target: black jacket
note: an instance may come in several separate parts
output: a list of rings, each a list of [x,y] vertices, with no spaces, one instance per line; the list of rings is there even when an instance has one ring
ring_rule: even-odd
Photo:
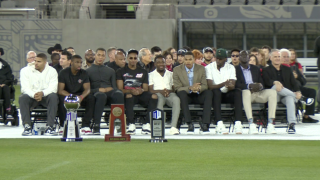
[[[300,89],[302,87],[307,83],[307,81],[300,71],[297,67],[298,66],[291,66],[291,69],[295,71],[296,72],[298,76],[296,80]]]
[[[235,88],[238,88],[242,90],[247,89],[248,84],[246,84],[246,83],[243,72],[241,68],[241,65],[237,65],[239,66],[235,66],[236,72],[237,82],[236,80]],[[252,79],[253,83],[261,83],[263,86],[264,88],[264,82],[261,75],[260,68],[256,66],[252,65],[248,65],[250,66],[251,76],[252,74]]]
[[[283,84],[284,87],[294,92],[299,91],[300,91],[300,89],[291,69],[292,68],[282,65],[281,64],[280,68],[282,72]],[[274,85],[274,81],[277,81],[277,73],[275,67],[272,65],[269,66],[264,68],[263,67],[262,76],[265,84],[265,88],[270,88]]]
[[[314,51],[314,55],[318,58],[317,61],[318,70],[320,70],[320,35],[315,41]]]
[[[117,70],[121,68],[121,67],[116,64],[114,60],[113,62],[107,64],[106,66],[112,68],[116,73],[117,71]],[[127,64],[126,62],[125,67]]]
[[[155,70],[155,66],[153,61],[152,60],[149,64],[145,65],[142,61],[140,61],[137,63],[137,67],[139,67],[146,70],[148,73],[153,72],[151,71]]]
[[[91,87],[91,93],[93,94],[97,92],[99,92],[99,88],[103,88],[112,87],[113,89],[117,89],[116,82],[116,75],[114,70],[113,69],[103,65],[100,65],[92,64],[91,67],[90,67],[86,70],[89,76],[90,83]]]
[[[3,64],[1,69],[0,70],[0,84],[5,84],[9,86],[13,80],[13,76],[11,67],[10,66],[6,61],[1,58],[0,57],[0,62]]]
[[[57,71],[57,74],[59,74],[59,72],[63,69],[61,65],[60,64],[60,63],[57,64],[52,67]]]

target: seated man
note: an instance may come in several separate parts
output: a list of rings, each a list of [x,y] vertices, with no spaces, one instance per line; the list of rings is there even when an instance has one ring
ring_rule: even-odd
[[[216,54],[216,61],[206,66],[206,76],[208,84],[209,89],[212,90],[213,94],[212,104],[214,109],[215,121],[217,121],[216,133],[221,134],[227,134],[229,133],[222,121],[221,112],[221,103],[230,103],[234,104],[235,112],[235,125],[234,129],[237,134],[242,134],[242,127],[241,123],[242,113],[242,97],[240,89],[235,88],[235,82],[237,79],[235,73],[235,69],[233,65],[226,63],[227,59],[227,51],[224,49],[217,49]]]
[[[54,126],[55,118],[57,113],[58,99],[57,92],[58,82],[58,78],[56,70],[50,66],[47,62],[47,56],[42,53],[36,55],[35,66],[27,66],[21,69],[20,74],[21,90],[21,94],[19,98],[20,109],[22,120],[24,126],[24,130],[22,134],[24,136],[32,135],[31,123],[30,114],[30,110],[40,104],[47,108],[47,127],[45,131],[45,135],[57,135],[53,126]]]
[[[149,113],[157,107],[157,95],[153,94],[148,91],[148,74],[146,70],[141,68],[137,66],[138,60],[137,61],[138,55],[138,51],[132,49],[128,51],[127,61],[128,59],[128,65],[118,70],[116,75],[117,79],[117,85],[120,90],[125,94],[125,103],[127,122],[129,125],[127,132],[129,134],[135,134],[136,126],[135,128],[134,113],[133,108],[135,104],[140,104],[147,107],[147,116],[146,120],[143,124],[141,134],[147,134],[151,133],[151,129],[149,121],[150,121]]]
[[[86,70],[89,76],[91,87],[91,93],[95,96],[94,117],[93,135],[100,135],[100,123],[104,108],[107,103],[110,104],[124,104],[123,93],[117,89],[116,82],[116,75],[114,70],[108,67],[103,64],[106,57],[106,50],[102,48],[98,48],[96,51],[94,63]]]
[[[242,90],[242,99],[244,108],[249,124],[249,134],[256,134],[258,133],[257,129],[256,124],[253,123],[252,111],[252,107],[251,103],[264,103],[268,102],[268,120],[267,133],[275,134],[276,132],[273,123],[275,116],[276,109],[277,103],[277,94],[275,90],[271,89],[264,89],[264,83],[261,74],[260,69],[256,66],[249,64],[249,55],[247,51],[241,51],[240,54],[240,59],[239,57],[240,62],[239,66],[236,66],[236,75],[237,79],[235,87]]]
[[[58,74],[59,74],[59,73],[61,70],[66,68],[70,66],[72,56],[71,53],[67,52],[69,51],[64,50],[63,52],[62,50],[62,54],[61,52],[59,63],[53,66],[53,68],[55,68]]]
[[[153,72],[149,73],[149,91],[154,94],[157,94],[158,98],[158,103],[157,108],[162,109],[165,104],[166,104],[170,107],[172,107],[172,118],[171,125],[170,134],[175,135],[179,135],[180,133],[178,129],[176,128],[177,126],[179,116],[180,112],[180,100],[177,95],[173,92],[173,81],[172,77],[173,73],[165,69],[165,58],[161,55],[159,55],[155,57],[154,61],[156,69]]]
[[[139,52],[139,62],[137,63],[137,67],[141,68],[146,70],[148,74],[149,73],[151,72],[155,69],[154,65],[154,61],[153,63],[152,58],[150,50],[147,48],[142,48]]]
[[[240,50],[238,49],[234,49],[232,50],[231,51],[231,60],[232,60],[230,64],[235,65],[233,66],[238,66],[240,62],[239,63],[239,58]]]
[[[184,58],[186,51],[185,49],[180,49],[177,51],[177,55],[178,57],[177,62],[174,63],[173,68],[174,68],[184,63],[184,60],[185,56]]]
[[[280,101],[287,106],[287,120],[289,125],[287,131],[289,134],[293,134],[296,132],[295,127],[296,122],[297,122],[295,113],[296,111],[295,102],[301,98],[301,93],[297,83],[290,68],[281,64],[280,55],[279,50],[275,49],[270,52],[270,57],[272,64],[269,66],[264,68],[262,72],[263,79],[266,87],[267,88],[275,89],[277,92],[277,101]]]
[[[66,120],[66,109],[64,106],[64,101],[65,97],[71,94],[76,95],[79,97],[81,105],[85,107],[86,111],[84,116],[82,119],[82,124],[81,133],[85,135],[89,135],[93,133],[90,128],[90,121],[93,117],[94,105],[95,101],[94,97],[90,92],[90,84],[89,77],[86,71],[81,68],[82,62],[82,58],[78,55],[74,55],[71,60],[71,66],[64,69],[59,73],[58,78],[58,85],[59,103],[58,108],[60,123],[60,127],[59,134],[63,132],[64,121]]]
[[[205,71],[204,67],[195,63],[194,56],[192,52],[186,52],[184,64],[177,67],[173,69],[173,80],[174,88],[177,93],[178,97],[180,98],[182,111],[186,122],[188,126],[187,134],[194,134],[194,127],[191,121],[191,116],[188,105],[192,103],[197,104],[203,104],[203,109],[202,122],[200,125],[200,133],[205,134],[210,134],[209,128],[211,117],[212,92],[208,90],[206,79]]]
[[[293,66],[291,66],[292,71],[293,69],[293,74],[297,82],[303,97],[301,99],[305,99],[304,97],[309,98],[307,99],[311,101],[310,102],[306,102],[299,100],[303,103],[306,104],[306,111],[303,116],[303,123],[315,123],[319,122],[318,120],[314,120],[314,119],[310,117],[310,115],[314,115],[315,105],[314,101],[316,96],[316,90],[315,90],[311,88],[304,87],[304,86],[307,82],[307,81],[298,68],[299,67]],[[281,64],[290,66],[290,61],[291,53],[289,50],[285,49],[281,49],[280,52],[281,60]]]
[[[10,87],[9,87],[13,80],[12,77],[13,76],[11,67],[10,66],[6,61],[1,58],[1,54],[2,55],[5,53],[0,53],[0,98],[3,98],[4,100],[4,107],[7,116],[9,115],[10,117],[11,113],[11,109],[10,96]]]
[[[115,60],[112,62],[108,64],[108,67],[112,68],[115,72],[119,69],[124,67],[127,64],[125,58],[126,58],[124,53],[121,51],[117,50],[115,53]]]

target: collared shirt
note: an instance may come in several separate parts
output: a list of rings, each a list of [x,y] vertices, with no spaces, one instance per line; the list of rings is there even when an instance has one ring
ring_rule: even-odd
[[[163,76],[156,70],[155,70],[150,73],[149,74],[149,86],[152,85],[154,90],[162,90],[166,89],[168,90],[172,90],[173,82],[173,72],[171,72],[167,70],[165,70],[165,72]]]
[[[82,66],[81,68],[85,70],[89,68],[90,66],[85,62],[87,61],[83,61]]]
[[[240,65],[241,68],[246,82],[247,86],[250,86],[248,85],[253,83],[252,76],[250,68],[250,66],[249,64],[247,69],[244,68]]]
[[[212,63],[208,65],[205,67],[206,73],[206,79],[212,80],[214,85],[220,84],[230,79],[237,80],[234,66],[228,63],[225,63],[223,67],[219,69],[218,71],[216,62],[212,62]],[[228,88],[227,88],[224,86],[220,88],[221,92],[226,93],[228,92]]]
[[[194,65],[193,63],[193,67],[190,69],[185,66],[185,68],[187,72],[189,83],[190,86],[194,85],[193,84],[193,76],[194,72],[193,74],[194,70]]]

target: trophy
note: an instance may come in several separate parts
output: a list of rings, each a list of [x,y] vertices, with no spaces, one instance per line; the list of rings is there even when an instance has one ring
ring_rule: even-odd
[[[105,141],[110,142],[129,141],[131,140],[131,136],[128,134],[126,134],[126,121],[124,111],[124,105],[122,104],[111,104],[111,109],[109,121],[109,134],[106,134],[105,137]],[[114,135],[115,131],[120,132],[121,132],[121,135],[120,136],[116,136]]]
[[[61,138],[61,141],[69,142],[82,141],[82,138],[80,137],[79,124],[77,120],[77,110],[80,106],[80,101],[78,96],[71,94],[70,95],[65,97],[64,101],[64,105],[67,111],[67,116],[66,120],[64,124],[63,138]]]
[[[159,109],[156,109],[152,111],[151,110],[150,114],[151,130],[151,139],[148,141],[154,143],[159,143],[159,142],[163,143],[164,142],[168,142],[166,138],[165,140],[165,114],[163,110]]]

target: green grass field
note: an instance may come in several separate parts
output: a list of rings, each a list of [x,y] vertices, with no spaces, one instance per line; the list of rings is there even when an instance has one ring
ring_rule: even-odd
[[[226,179],[230,180],[237,179],[247,180],[251,179],[258,180],[294,179],[299,180],[320,180],[320,141],[264,141],[242,140],[171,140],[167,143],[155,144],[150,143],[146,140],[132,140],[132,142],[109,143],[96,139],[85,139],[84,142],[71,143],[61,142],[57,139],[0,139],[1,146],[0,151],[1,160],[0,163],[0,179],[102,179],[171,179]]]

